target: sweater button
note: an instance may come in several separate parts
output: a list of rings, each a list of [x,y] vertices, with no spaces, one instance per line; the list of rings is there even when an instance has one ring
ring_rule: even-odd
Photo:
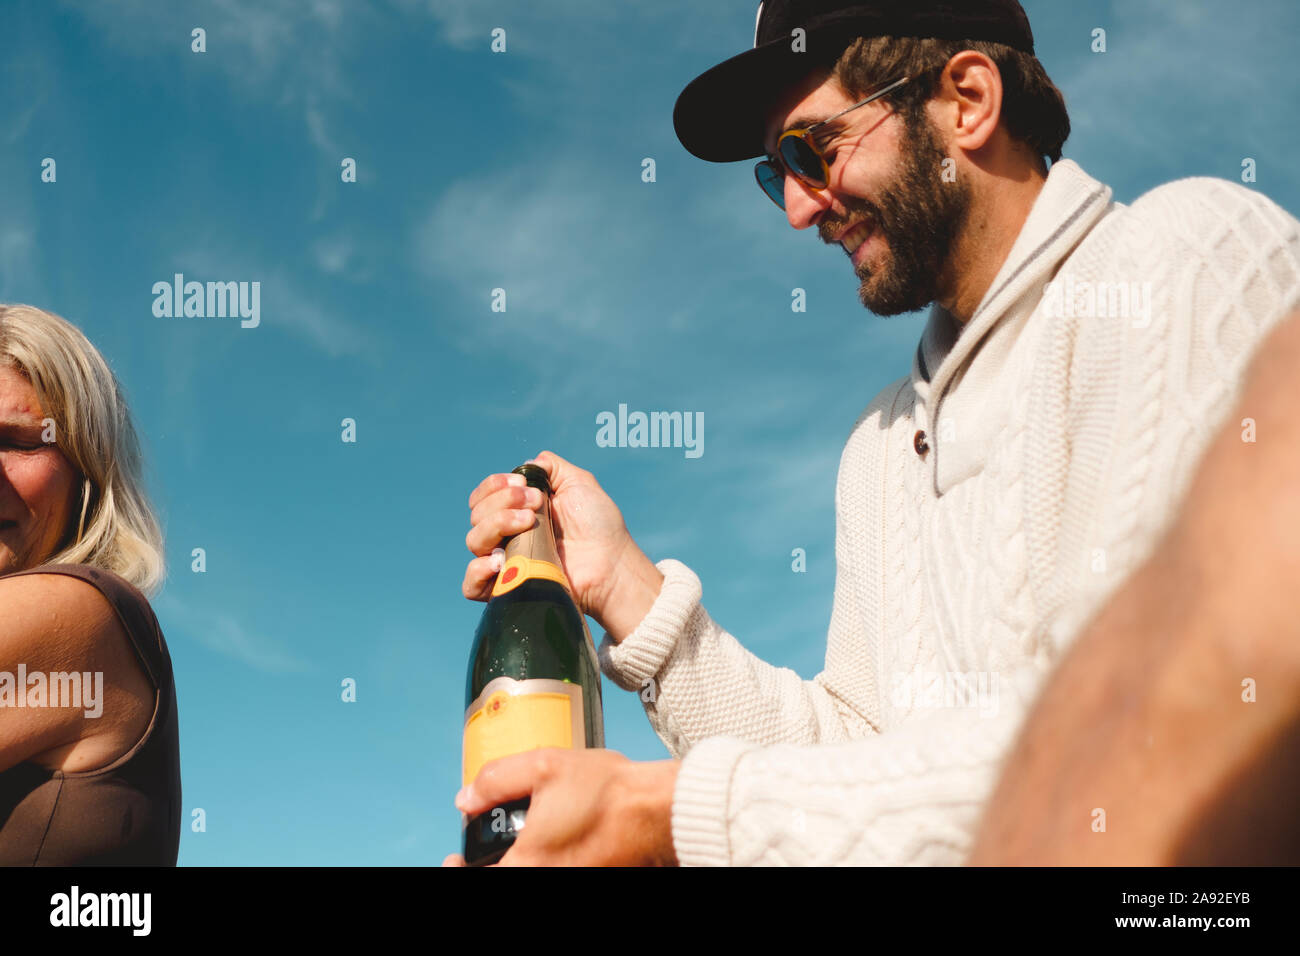
[[[927,436],[924,430],[917,430],[914,436],[914,449],[919,456],[923,456],[928,450]]]

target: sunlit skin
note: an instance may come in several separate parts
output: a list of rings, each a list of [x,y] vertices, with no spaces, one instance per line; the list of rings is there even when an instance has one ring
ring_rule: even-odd
[[[113,610],[93,586],[69,577],[44,574],[0,579],[0,670],[13,673],[21,662],[30,673],[72,670],[103,673],[103,716],[87,719],[81,709],[59,707],[7,709],[0,715],[0,773],[23,761],[72,773],[102,768],[125,752],[149,725],[155,694]],[[0,364],[0,575],[41,566],[59,551],[80,512],[81,476],[55,443],[45,441],[47,414],[29,380],[13,366]]]
[[[75,507],[79,504],[80,476],[55,443],[43,441],[45,414],[34,388],[25,376],[12,366],[0,365],[0,574],[38,566],[57,551],[70,525]]]
[[[996,67],[983,55],[967,50],[949,61],[927,110],[935,146],[931,181],[925,180],[927,161],[911,163],[916,177],[908,182],[903,152],[910,142],[904,120],[881,101],[846,114],[847,127],[825,143],[831,176],[828,189],[818,192],[789,175],[785,184],[786,215],[794,229],[816,226],[823,241],[832,242],[870,206],[896,210],[896,226],[917,219],[907,200],[922,199],[922,227],[931,211],[954,222],[958,204],[940,190],[951,186],[966,193],[960,225],[946,256],[930,272],[916,267],[927,259],[926,228],[903,231],[919,244],[909,252],[911,278],[899,284],[898,253],[880,233],[872,236],[856,268],[863,302],[937,301],[962,323],[969,320],[1006,258],[1047,176],[1042,161],[1014,142],[999,123],[1002,89]],[[472,816],[519,797],[533,797],[526,828],[500,864],[618,865],[675,863],[670,817],[680,761],[634,762],[610,752],[547,749],[506,757],[486,764],[476,781],[456,796],[457,809]],[[537,457],[550,476],[556,500],[553,508],[565,569],[577,586],[584,611],[606,626],[614,643],[621,642],[647,614],[659,594],[662,576],[628,534],[620,512],[590,474],[548,451]],[[499,567],[490,556],[501,540],[532,527],[540,501],[502,474],[488,476],[470,496],[472,528],[466,543],[476,556],[467,567],[463,591],[467,598],[484,601]],[[773,153],[777,135],[806,112],[825,118],[862,99],[848,96],[833,80],[812,77],[777,106],[768,120],[766,148]],[[954,159],[957,184],[942,183],[941,156]],[[451,854],[443,865],[464,866],[460,855]],[[770,204],[754,188],[755,201]]]

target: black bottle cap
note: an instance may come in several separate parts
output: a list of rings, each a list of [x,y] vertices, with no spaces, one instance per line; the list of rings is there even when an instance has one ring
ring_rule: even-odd
[[[512,473],[524,475],[527,485],[539,489],[545,495],[549,497],[551,493],[548,474],[543,468],[535,464],[524,464],[513,469]]]

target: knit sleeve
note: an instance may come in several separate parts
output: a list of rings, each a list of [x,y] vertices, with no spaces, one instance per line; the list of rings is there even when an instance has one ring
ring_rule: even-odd
[[[675,851],[682,865],[934,865],[959,863],[969,848],[984,800],[993,789],[1002,760],[1043,676],[1035,664],[1025,664],[999,683],[996,707],[937,711],[871,738],[814,746],[781,745],[765,747],[733,738],[712,738],[694,748],[680,766],[671,812]]]
[[[836,484],[836,579],[827,647],[826,668],[812,680],[804,680],[791,669],[772,666],[754,655],[711,617],[702,604],[702,583],[691,569],[679,561],[667,559],[656,564],[665,577],[659,596],[639,626],[618,645],[606,633],[598,651],[604,673],[619,686],[639,694],[652,727],[674,757],[681,757],[707,737],[731,736],[758,744],[794,743],[807,744],[853,739],[876,733],[871,715],[859,712],[849,701],[871,699],[859,686],[866,682],[842,648],[859,644],[867,628],[865,603],[854,582],[862,577],[862,544],[866,520],[855,498],[845,499],[845,483],[857,485],[864,481],[862,451],[872,418],[899,388],[897,384],[885,390],[858,419],[842,454]]]
[[[761,660],[712,619],[701,603],[702,585],[693,571],[680,561],[666,559],[656,564],[665,577],[659,597],[638,627],[618,645],[606,634],[598,650],[603,672],[621,688],[638,692],[652,727],[674,757],[683,757],[696,743],[711,737],[734,735],[755,744],[792,743],[807,744],[848,739],[852,735],[870,732],[870,728],[826,688],[823,675],[806,681],[791,669],[776,667]]]

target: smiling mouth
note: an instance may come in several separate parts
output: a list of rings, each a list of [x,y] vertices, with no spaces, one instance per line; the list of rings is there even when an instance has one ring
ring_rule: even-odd
[[[854,254],[873,233],[874,229],[869,220],[864,220],[852,228],[841,240],[840,244],[848,256],[852,258]]]

